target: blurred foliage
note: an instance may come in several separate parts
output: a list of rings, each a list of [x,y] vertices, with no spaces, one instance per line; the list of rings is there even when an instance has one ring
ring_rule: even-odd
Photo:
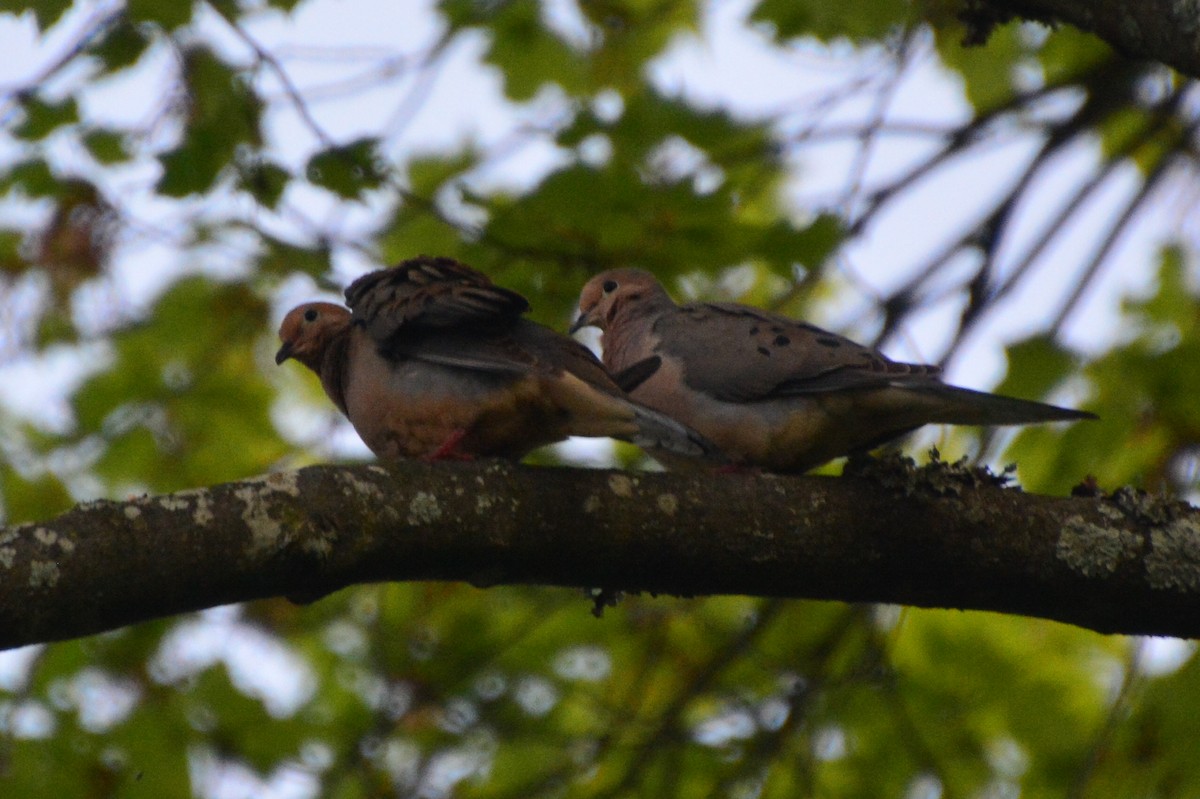
[[[654,66],[677,41],[703,33],[714,7],[685,0],[593,0],[583,3],[440,1],[438,37],[422,56],[384,59],[377,84],[431,74],[456,41],[481,41],[480,60],[508,101],[525,110],[551,108],[522,134],[555,154],[552,163],[516,188],[480,180],[505,147],[451,139],[440,152],[415,153],[398,142],[403,120],[335,138],[283,60],[258,40],[259,23],[283,23],[306,4],[130,0],[122,5],[0,2],[0,19],[36,26],[57,55],[0,96],[0,195],[18,213],[0,223],[0,368],[77,363],[62,421],[0,409],[0,493],[7,522],[44,518],[86,497],[189,488],[331,456],[335,415],[309,375],[270,364],[280,292],[289,285],[335,290],[349,277],[332,266],[345,258],[387,263],[423,252],[459,257],[530,297],[537,319],[562,328],[589,273],[628,263],[653,269],[682,295],[740,299],[810,316],[855,288],[835,256],[926,177],[951,162],[1027,135],[1036,153],[958,238],[895,280],[853,324],[882,343],[925,310],[953,300],[959,323],[944,358],[1027,283],[1055,285],[1037,259],[1112,174],[1138,184],[1126,208],[1067,282],[1057,317],[1010,348],[1003,392],[1087,405],[1101,422],[1021,431],[1006,450],[1027,489],[1062,492],[1090,473],[1107,489],[1128,482],[1195,495],[1200,469],[1200,346],[1196,254],[1185,242],[1164,242],[1158,265],[1122,265],[1157,277],[1122,307],[1120,329],[1084,362],[1061,335],[1081,296],[1107,267],[1116,235],[1171,179],[1195,178],[1196,87],[1153,64],[1127,62],[1082,32],[1016,24],[997,27],[985,48],[964,48],[955,3],[771,0],[749,3],[739,21],[770,52],[866,54],[874,72],[808,104],[755,116],[664,87]],[[140,797],[315,796],[338,797],[724,796],[737,797],[1197,796],[1200,784],[1194,749],[1200,700],[1200,661],[1186,645],[1164,650],[1179,661],[1146,660],[1140,643],[1029,619],[725,597],[703,601],[629,596],[594,620],[588,598],[558,590],[427,585],[359,587],[302,608],[275,599],[0,656],[0,796]],[[835,103],[858,92],[880,107],[914,60],[933,60],[959,83],[968,117],[882,186],[852,184],[846,196],[802,206],[788,199],[804,149]],[[1056,156],[1085,148],[1094,168],[1032,239],[1013,238],[1010,221]],[[153,73],[134,125],[96,113],[91,90]],[[310,146],[298,158],[282,155],[273,121],[289,114]],[[999,457],[998,444],[956,430],[951,447]],[[131,275],[118,263],[173,253],[174,265]],[[888,124],[865,122],[851,134],[867,150]],[[125,297],[131,279],[158,286],[136,303]],[[577,29],[554,23],[551,6],[573,8]]]

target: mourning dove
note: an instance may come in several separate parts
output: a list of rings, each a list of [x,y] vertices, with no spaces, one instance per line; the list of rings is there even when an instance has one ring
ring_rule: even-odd
[[[578,319],[571,332],[590,325],[602,329],[603,361],[618,384],[637,401],[670,415],[715,443],[734,462],[779,472],[803,472],[836,457],[872,448],[928,423],[999,425],[1094,418],[1093,414],[951,386],[940,381],[938,366],[894,362],[875,350],[803,322],[739,304],[694,303],[678,307],[651,273],[634,269],[616,269],[596,275],[582,289]]]
[[[359,277],[344,293],[350,310],[332,303],[310,302],[292,309],[282,321],[277,364],[292,357],[316,373],[330,399],[345,414],[368,447],[381,459],[493,456],[517,459],[536,447],[574,436],[612,436],[647,448],[690,457],[716,456],[710,444],[667,416],[629,401],[589,350],[568,337],[520,317],[529,307],[523,296],[495,285],[484,275],[451,259],[421,257]]]

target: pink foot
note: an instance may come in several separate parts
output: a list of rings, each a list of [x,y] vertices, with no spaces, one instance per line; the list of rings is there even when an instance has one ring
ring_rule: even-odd
[[[718,467],[715,471],[718,474],[739,474],[755,476],[762,474],[762,469],[756,466],[743,464],[729,463]]]
[[[458,447],[466,435],[466,429],[459,429],[450,434],[437,449],[422,458],[428,462],[433,462],[446,460],[472,461],[476,457],[472,454],[459,451]]]

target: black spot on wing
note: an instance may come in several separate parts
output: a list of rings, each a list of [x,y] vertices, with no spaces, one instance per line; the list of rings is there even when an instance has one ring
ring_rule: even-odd
[[[790,338],[782,334],[775,337],[774,342],[775,346],[781,347],[786,346],[790,344]]]
[[[770,350],[764,346],[760,346],[756,348],[758,352],[765,356],[770,356]]]
[[[823,346],[834,348],[840,347],[842,343],[839,339],[828,336],[823,336],[816,339],[817,343]],[[871,356],[867,355],[868,359]]]

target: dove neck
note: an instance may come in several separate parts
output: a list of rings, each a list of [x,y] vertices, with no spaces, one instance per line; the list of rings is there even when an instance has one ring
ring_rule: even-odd
[[[348,413],[345,398],[345,386],[348,378],[347,371],[350,360],[351,329],[348,324],[340,335],[333,335],[322,351],[319,363],[308,364],[318,375],[327,395],[343,414]]]
[[[607,365],[620,369],[652,354],[653,344],[653,329],[657,321],[678,307],[662,289],[644,295],[628,297],[625,302],[615,303],[604,327],[601,343]]]

